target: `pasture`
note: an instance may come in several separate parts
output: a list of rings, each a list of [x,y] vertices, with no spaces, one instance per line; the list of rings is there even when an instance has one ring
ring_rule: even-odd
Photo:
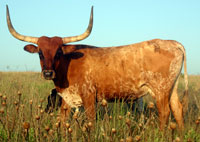
[[[200,141],[200,76],[196,75],[189,75],[189,109],[184,118],[185,124],[185,128],[182,132],[177,128],[173,116],[170,114],[169,124],[162,133],[159,129],[159,124],[157,110],[151,102],[155,103],[153,99],[149,96],[144,96],[144,113],[140,114],[135,111],[131,111],[124,102],[118,102],[117,100],[113,103],[105,104],[100,102],[96,105],[97,113],[97,119],[94,127],[91,122],[88,122],[84,113],[85,112],[77,112],[71,113],[71,115],[65,122],[61,121],[59,109],[52,112],[53,113],[48,114],[44,111],[47,104],[47,98],[54,86],[53,82],[42,79],[40,73],[30,72],[0,72],[0,141],[29,141],[33,142],[38,141],[45,141],[50,142],[55,141],[69,141],[74,142],[78,141],[114,142],[130,142],[134,141],[149,142],[187,141],[189,142]],[[181,76],[178,89],[179,97],[182,98],[184,87],[183,77]]]

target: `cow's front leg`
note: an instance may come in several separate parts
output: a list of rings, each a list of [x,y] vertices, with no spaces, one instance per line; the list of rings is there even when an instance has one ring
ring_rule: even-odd
[[[83,103],[86,114],[87,117],[89,121],[93,122],[94,121],[96,116],[95,107],[95,95],[93,94],[86,94],[82,96]]]
[[[62,99],[61,112],[61,118],[64,120],[66,120],[67,117],[69,117],[71,109],[71,107],[66,103],[64,99]]]

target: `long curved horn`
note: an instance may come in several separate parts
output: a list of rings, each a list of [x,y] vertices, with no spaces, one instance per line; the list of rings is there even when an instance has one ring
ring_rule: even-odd
[[[26,36],[24,36],[16,32],[11,22],[10,17],[8,6],[6,4],[7,12],[7,22],[8,28],[11,34],[16,38],[20,40],[33,43],[37,44],[38,38],[34,37]]]
[[[93,24],[93,7],[92,5],[91,12],[90,19],[88,27],[86,31],[82,34],[78,36],[66,37],[62,38],[63,42],[63,44],[73,42],[79,41],[84,39],[88,37],[90,34],[92,30]]]

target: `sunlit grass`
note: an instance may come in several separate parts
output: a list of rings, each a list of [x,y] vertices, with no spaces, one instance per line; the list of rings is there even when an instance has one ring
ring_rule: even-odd
[[[95,124],[87,121],[84,111],[82,111],[71,113],[70,117],[63,122],[59,110],[49,114],[44,112],[47,102],[47,97],[54,86],[52,82],[41,79],[40,73],[31,73],[33,72],[19,73],[14,72],[10,73],[0,72],[0,141],[34,141],[75,141],[117,142],[129,142],[136,141],[147,142],[190,141],[200,141],[200,113],[199,109],[200,97],[200,76],[189,76],[189,110],[186,115],[185,120],[185,127],[184,131],[179,131],[172,115],[170,115],[169,124],[163,132],[159,131],[159,124],[156,106],[155,108],[152,98],[148,96],[144,98],[145,102],[144,107],[145,112],[141,114],[134,111],[130,110],[125,102],[120,103],[117,99],[114,103],[100,102],[96,105],[97,113],[97,119]],[[178,90],[181,98],[184,90],[183,78],[181,78]]]

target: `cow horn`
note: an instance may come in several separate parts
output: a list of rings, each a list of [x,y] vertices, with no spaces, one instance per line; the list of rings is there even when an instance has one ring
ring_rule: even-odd
[[[33,43],[37,44],[38,38],[34,37],[26,36],[24,36],[16,32],[11,22],[9,12],[8,6],[6,4],[7,12],[7,22],[8,28],[11,34],[16,38],[20,40]]]
[[[90,34],[92,30],[93,24],[93,7],[92,5],[91,12],[90,19],[88,27],[86,31],[82,34],[78,36],[66,37],[62,38],[63,42],[63,44],[70,43],[70,42],[74,42],[82,40],[88,37]]]

